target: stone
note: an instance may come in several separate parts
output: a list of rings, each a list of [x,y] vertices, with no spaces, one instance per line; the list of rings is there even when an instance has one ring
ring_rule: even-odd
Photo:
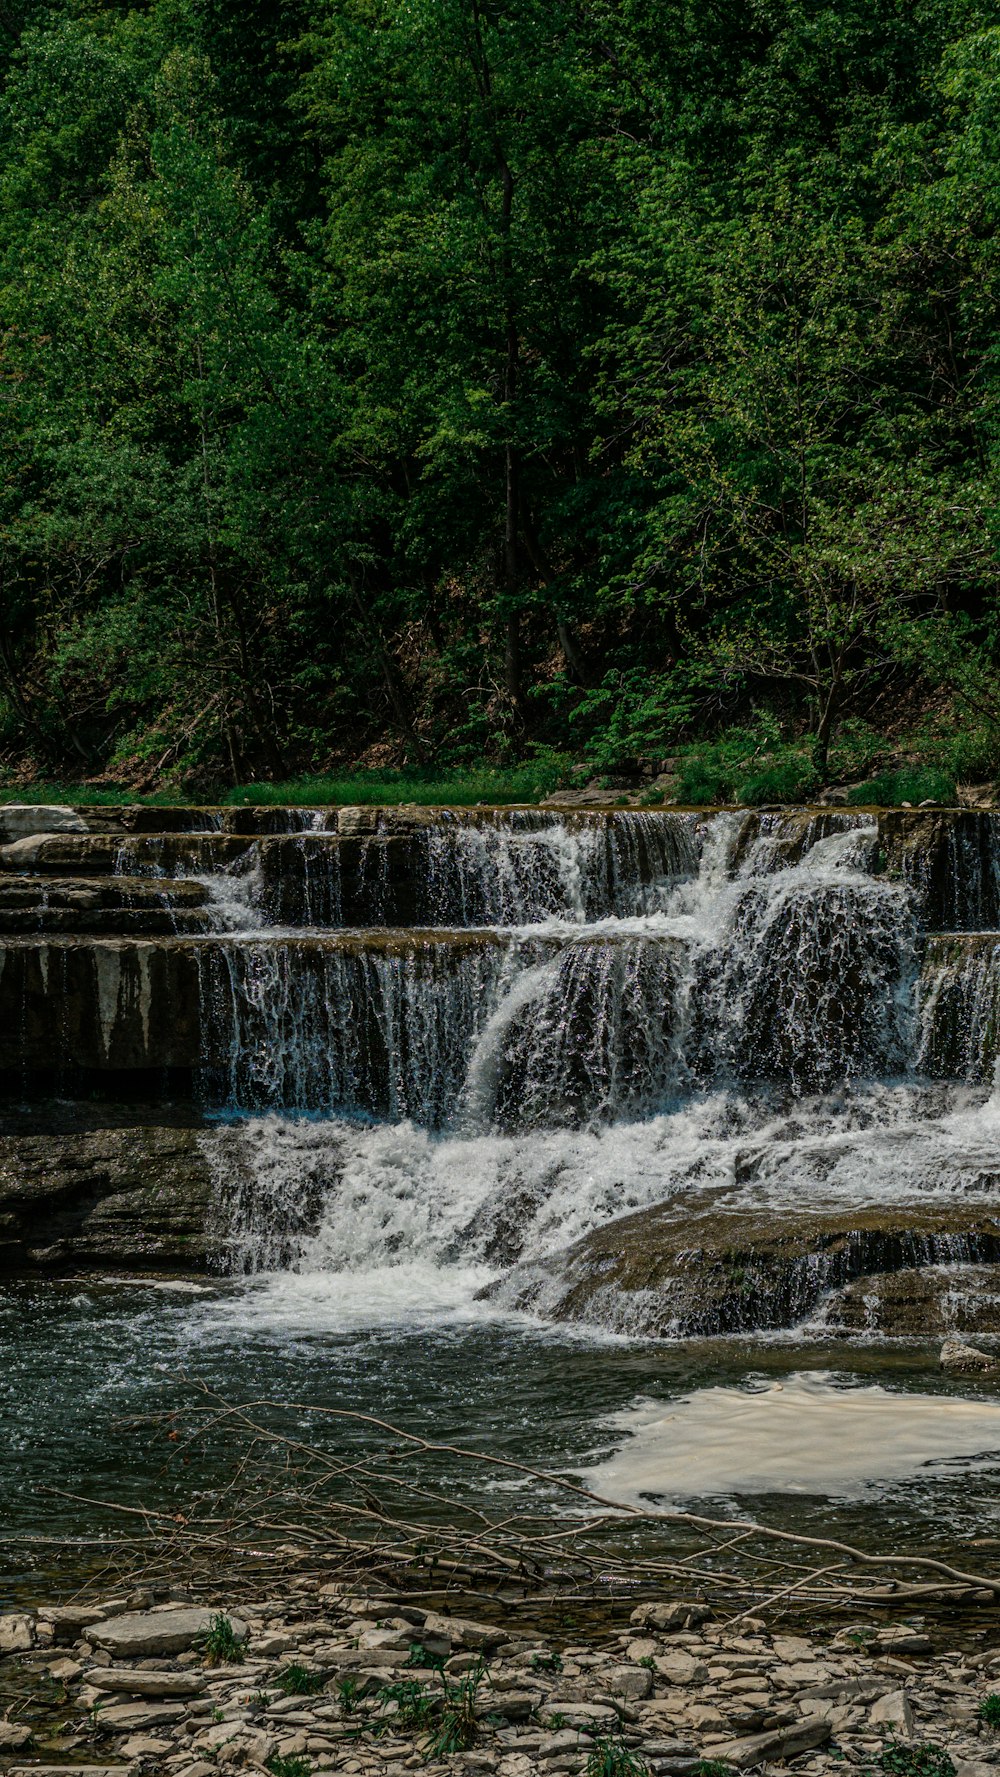
[[[530,1720],[539,1701],[539,1694],[535,1691],[506,1690],[502,1691],[491,1690],[488,1699],[488,1713],[497,1715],[510,1722],[526,1721]]]
[[[701,1605],[682,1602],[668,1603],[649,1603],[638,1606],[631,1614],[630,1622],[633,1627],[669,1631],[698,1626],[710,1618],[711,1612]]]
[[[469,1620],[446,1617],[430,1611],[426,1616],[419,1632],[411,1633],[410,1640],[418,1639],[427,1647],[429,1637],[437,1636],[454,1646],[484,1652],[493,1650],[508,1640],[507,1632],[492,1625],[488,1625]]]
[[[87,1639],[94,1645],[105,1649],[115,1657],[122,1659],[180,1654],[194,1647],[210,1629],[216,1610],[194,1607],[126,1614],[88,1627]],[[240,1618],[233,1616],[230,1620],[237,1639],[245,1639],[248,1630]]]
[[[0,807],[0,844],[7,845],[39,834],[56,833],[85,833],[89,831],[87,823],[78,811],[67,806],[8,803]]]
[[[14,1752],[24,1750],[30,1743],[32,1739],[32,1729],[27,1725],[0,1720],[0,1752]]]
[[[220,1249],[220,1237],[209,1229],[213,1173],[205,1144],[217,1139],[196,1127],[165,1126],[154,1109],[152,1122],[131,1127],[58,1130],[43,1134],[0,1134],[0,1271],[50,1271],[79,1266],[203,1269]],[[45,1613],[58,1643],[68,1645],[107,1614],[99,1609],[73,1606]]]
[[[123,1757],[130,1759],[159,1757],[170,1752],[172,1742],[147,1735],[135,1734],[125,1740],[120,1749]]]
[[[47,1668],[49,1676],[59,1682],[66,1684],[76,1679],[82,1671],[81,1662],[65,1657],[54,1661]]]
[[[782,1762],[800,1753],[825,1744],[831,1737],[830,1723],[820,1718],[812,1717],[805,1720],[742,1739],[722,1743],[712,1747],[711,1758],[743,1768],[747,1768],[771,1761]]]
[[[777,1689],[787,1692],[796,1692],[806,1687],[812,1687],[827,1682],[831,1675],[828,1668],[813,1662],[801,1662],[794,1665],[773,1667],[770,1677]]]
[[[608,1693],[631,1700],[643,1700],[651,1694],[653,1687],[653,1673],[647,1668],[636,1665],[626,1665],[612,1668],[605,1673],[603,1679],[604,1687]]]
[[[930,1653],[932,1647],[930,1637],[906,1626],[882,1629],[878,1632],[876,1644],[879,1651],[906,1655]]]
[[[40,1610],[37,1621],[51,1625],[56,1644],[70,1644],[78,1639],[87,1625],[99,1620],[104,1620],[110,1613],[106,1608],[90,1605],[62,1606]],[[0,1198],[2,1198],[2,1185],[0,1185]]]
[[[27,1615],[11,1614],[0,1616],[0,1655],[6,1655],[30,1650],[35,1644],[35,1632],[32,1620]]]
[[[164,1701],[149,1701],[106,1705],[99,1710],[99,1721],[102,1727],[115,1729],[120,1732],[135,1732],[179,1721],[185,1713],[181,1704]]]
[[[913,1712],[905,1692],[900,1689],[885,1694],[872,1705],[869,1714],[869,1721],[872,1726],[891,1729],[894,1735],[904,1737],[908,1739],[912,1737],[914,1722]]]
[[[626,1656],[633,1664],[645,1659],[654,1658],[660,1653],[660,1644],[654,1639],[647,1637],[628,1641],[626,1645]]]
[[[940,1367],[948,1373],[967,1373],[997,1370],[1000,1360],[988,1353],[954,1339],[947,1339],[942,1346],[939,1359]]]
[[[115,1667],[94,1667],[86,1672],[86,1682],[100,1690],[154,1698],[188,1698],[200,1695],[205,1690],[205,1679],[197,1672],[174,1672]]]
[[[851,1206],[848,1212],[818,1205],[785,1212],[734,1207],[728,1189],[719,1191],[717,1213],[705,1189],[614,1219],[544,1258],[523,1258],[481,1294],[508,1309],[532,1312],[543,1302],[546,1317],[570,1323],[598,1319],[607,1330],[649,1337],[693,1337],[787,1327],[797,1324],[829,1294],[855,1278],[942,1264],[964,1243],[984,1264],[1000,1261],[1000,1230],[980,1206],[958,1202]],[[684,1627],[679,1611],[674,1618],[632,1613],[633,1628]]]
[[[683,1653],[673,1653],[655,1658],[655,1669],[668,1684],[678,1686],[688,1686],[704,1682],[709,1678],[708,1669],[705,1664]]]
[[[578,1729],[586,1731],[615,1727],[619,1724],[619,1713],[610,1706],[580,1702],[576,1700],[551,1699],[538,1712],[544,1723],[551,1723],[554,1718],[559,1717],[560,1726],[566,1729]]]

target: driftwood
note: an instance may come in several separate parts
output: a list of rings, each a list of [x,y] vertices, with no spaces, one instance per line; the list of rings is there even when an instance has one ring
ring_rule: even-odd
[[[60,1497],[99,1507],[131,1527],[107,1539],[99,1581],[216,1583],[222,1572],[245,1583],[280,1564],[411,1597],[474,1596],[512,1603],[662,1596],[704,1600],[733,1619],[769,1608],[911,1608],[915,1603],[997,1603],[1000,1577],[959,1567],[932,1554],[875,1552],[754,1522],[617,1502],[552,1472],[503,1457],[419,1436],[370,1414],[269,1399],[229,1404],[202,1384],[193,1384],[188,1408],[140,1421],[148,1435],[170,1438],[173,1460],[223,1438],[234,1444],[233,1469],[224,1485],[194,1496],[182,1511],[123,1504],[53,1489]],[[343,1433],[333,1450],[273,1428],[291,1413]]]

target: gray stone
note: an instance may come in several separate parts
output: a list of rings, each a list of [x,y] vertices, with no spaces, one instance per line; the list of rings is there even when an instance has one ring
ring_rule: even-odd
[[[979,1349],[954,1339],[947,1339],[942,1346],[939,1359],[940,1367],[949,1373],[965,1373],[990,1371],[998,1368],[998,1359],[992,1355]]]
[[[681,1652],[655,1657],[655,1669],[670,1685],[687,1686],[704,1682],[708,1679],[709,1673],[705,1664]]]
[[[540,1701],[537,1691],[507,1690],[496,1692],[490,1691],[486,1704],[487,1713],[500,1716],[508,1722],[528,1721],[531,1717]]]
[[[618,1726],[619,1720],[618,1712],[610,1706],[565,1699],[552,1699],[538,1711],[544,1722],[548,1723],[559,1717],[561,1728],[588,1731]]]
[[[127,1614],[89,1626],[86,1633],[88,1641],[120,1658],[174,1655],[190,1649],[206,1635],[217,1612],[215,1610],[195,1607]],[[237,1639],[245,1639],[247,1632],[246,1625],[239,1618],[230,1617]]]
[[[179,1721],[185,1712],[182,1704],[165,1701],[134,1701],[129,1703],[111,1704],[100,1709],[98,1718],[100,1726],[120,1732],[138,1732]]]
[[[32,1739],[32,1729],[27,1725],[0,1720],[0,1752],[14,1752],[24,1750],[30,1743]]]
[[[454,1646],[479,1651],[489,1651],[498,1647],[509,1639],[507,1632],[492,1625],[488,1625],[465,1619],[446,1617],[433,1612],[428,1612],[419,1631],[414,1631],[410,1636],[410,1640],[420,1640],[424,1646],[429,1646],[432,1637],[438,1637]]]
[[[29,1650],[33,1647],[35,1640],[34,1625],[29,1617],[18,1614],[0,1615],[0,1656]]]
[[[648,1668],[636,1665],[625,1665],[612,1668],[605,1673],[603,1681],[605,1690],[610,1694],[632,1700],[643,1700],[651,1694],[653,1687],[653,1674]]]
[[[780,1762],[797,1754],[825,1744],[832,1736],[829,1721],[814,1716],[805,1720],[742,1739],[721,1743],[712,1747],[711,1757],[739,1767],[746,1768],[770,1761]]]
[[[100,1690],[153,1698],[185,1698],[199,1696],[205,1689],[205,1680],[198,1672],[172,1672],[127,1668],[95,1667],[86,1672],[86,1682]]]
[[[89,831],[87,823],[78,811],[67,806],[8,803],[0,807],[0,843],[8,844],[26,839],[38,834],[67,832],[84,833]]]
[[[885,1694],[874,1703],[869,1713],[869,1721],[872,1726],[890,1728],[896,1736],[912,1738],[914,1721],[912,1708],[904,1691],[900,1689]]]
[[[631,1614],[630,1623],[635,1628],[657,1629],[664,1631],[695,1627],[708,1620],[711,1614],[709,1610],[697,1604],[676,1602],[672,1603],[649,1603],[638,1606]]]

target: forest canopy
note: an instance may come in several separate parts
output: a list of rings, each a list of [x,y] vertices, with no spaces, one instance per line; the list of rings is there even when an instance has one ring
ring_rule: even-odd
[[[0,11],[0,254],[4,469],[0,509],[0,755],[8,769],[155,786],[239,783],[363,760],[418,765],[522,759],[550,748],[610,770],[690,746],[792,749],[799,785],[829,775],[832,747],[877,760],[879,736],[916,726],[956,773],[1000,774],[997,468],[1000,449],[1000,12],[971,0],[607,0],[153,0],[6,1]]]

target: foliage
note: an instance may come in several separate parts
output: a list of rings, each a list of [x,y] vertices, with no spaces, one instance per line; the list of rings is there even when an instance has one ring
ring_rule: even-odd
[[[200,1642],[206,1664],[212,1666],[223,1664],[238,1664],[244,1662],[246,1655],[246,1637],[238,1637],[231,1620],[221,1611],[212,1617],[208,1629]]]
[[[323,1689],[325,1680],[322,1672],[308,1669],[296,1663],[291,1663],[278,1674],[274,1681],[277,1688],[286,1695],[315,1695]]]
[[[809,793],[820,781],[811,757],[799,744],[782,742],[776,730],[768,723],[752,729],[729,729],[718,741],[689,748],[681,757],[673,793],[678,801],[694,806],[733,802],[756,804],[807,799]]]
[[[856,805],[872,804],[890,806],[898,806],[906,803],[915,807],[924,801],[948,805],[956,801],[956,787],[954,778],[944,771],[931,767],[905,767],[897,770],[885,772],[850,792],[849,801]]]
[[[443,1758],[468,1749],[474,1744],[478,1733],[477,1710],[478,1692],[486,1673],[486,1667],[481,1662],[455,1683],[450,1682],[445,1673],[441,1674],[444,1697],[439,1719],[427,1737],[426,1754],[428,1758]]]
[[[897,765],[878,731],[925,725],[918,761],[954,778],[1000,776],[1000,577],[996,574],[1000,372],[1000,137],[994,116],[1000,28],[965,3],[756,0],[708,10],[669,0],[576,6],[571,0],[303,0],[267,10],[232,0],[58,1],[14,10],[0,32],[0,258],[3,482],[0,486],[0,765],[12,781],[88,785],[71,799],[148,795],[299,801],[540,799],[576,755],[609,774],[678,756],[687,800],[780,800]]]
[[[648,1765],[621,1741],[597,1735],[588,1754],[585,1777],[648,1777]]]
[[[391,1727],[422,1731],[428,1727],[439,1704],[439,1699],[417,1681],[398,1681],[380,1688],[377,1694],[382,1703],[396,1703],[396,1709],[391,1719]]]
[[[341,1707],[345,1715],[352,1715],[357,1711],[360,1695],[360,1686],[358,1680],[350,1676],[346,1676],[338,1681],[337,1688]]]
[[[931,1742],[915,1745],[890,1739],[879,1755],[879,1765],[888,1777],[955,1777],[956,1768],[950,1755],[946,1750]]]
[[[313,1767],[308,1759],[298,1756],[283,1756],[274,1752],[266,1761],[266,1769],[271,1773],[271,1777],[309,1777]]]
[[[1000,1728],[1000,1696],[996,1693],[990,1693],[980,1700],[977,1712],[979,1719],[991,1728]]]

